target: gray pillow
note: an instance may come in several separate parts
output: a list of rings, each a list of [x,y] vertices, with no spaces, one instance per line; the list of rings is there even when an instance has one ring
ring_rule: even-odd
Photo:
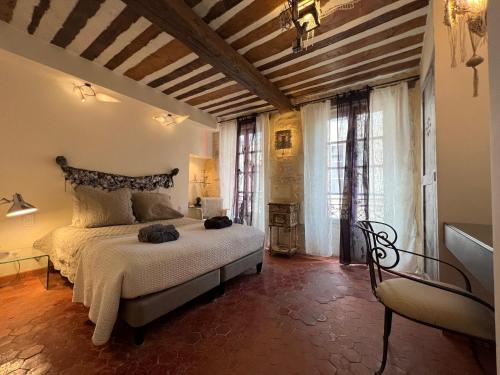
[[[131,192],[127,189],[120,189],[110,192],[88,186],[79,186],[75,188],[74,201],[73,220],[72,225],[78,227],[90,228],[117,225],[135,224],[135,219],[132,209]]]
[[[146,222],[160,220],[165,220],[179,218],[184,216],[173,208],[170,200],[170,196],[167,194],[147,192],[137,192],[132,194],[133,212],[139,222]]]

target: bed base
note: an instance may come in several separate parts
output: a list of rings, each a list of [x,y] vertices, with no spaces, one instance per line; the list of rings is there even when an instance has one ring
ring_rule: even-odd
[[[131,299],[121,299],[119,315],[126,322],[134,329],[134,341],[136,345],[140,345],[144,342],[145,328],[147,324],[160,317],[181,306],[199,296],[208,292],[212,293],[211,297],[214,298],[223,295],[225,290],[225,282],[254,267],[259,275],[262,271],[263,249],[260,249],[252,253],[220,268],[197,277],[184,283],[168,289],[155,293]]]

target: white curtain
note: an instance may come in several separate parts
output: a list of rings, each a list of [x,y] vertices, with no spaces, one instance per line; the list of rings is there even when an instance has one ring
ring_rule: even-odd
[[[265,232],[267,232],[267,208],[269,191],[266,173],[269,157],[269,135],[269,113],[257,115],[256,122],[255,149],[259,151],[256,158],[255,173],[253,181],[254,185],[253,192],[252,226],[256,227]]]
[[[422,247],[420,239],[419,207],[418,200],[420,190],[416,160],[419,154],[419,150],[413,141],[413,131],[407,82],[398,85],[374,90],[371,95],[370,162],[370,220],[378,220],[389,224],[395,228],[398,234],[397,246],[402,249],[422,253]],[[399,271],[418,272],[421,264],[418,257],[410,256],[402,256],[398,267]],[[377,172],[377,164],[382,166]]]
[[[305,241],[305,250],[307,254],[322,256],[338,255],[338,237],[334,242],[334,225],[328,211],[328,154],[328,145],[330,114],[331,106],[329,101],[307,105],[301,108],[302,126],[304,149],[304,209]]]
[[[223,208],[228,209],[228,215],[231,219],[232,213],[231,214],[235,185],[236,146],[237,136],[237,126],[236,119],[232,121],[225,122],[219,125],[219,168],[220,190],[220,195],[223,200]]]

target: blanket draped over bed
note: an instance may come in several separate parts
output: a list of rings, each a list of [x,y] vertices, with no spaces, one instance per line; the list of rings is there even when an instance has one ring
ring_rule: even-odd
[[[189,219],[175,219],[161,222],[175,224],[181,236],[177,241],[158,244],[140,243],[137,238],[137,232],[143,225],[135,225],[88,229],[68,227],[62,228],[38,243],[39,247],[52,243],[52,250],[60,253],[52,259],[62,258],[56,268],[60,265],[61,273],[74,282],[73,301],[82,303],[90,308],[89,317],[96,325],[92,339],[94,345],[101,345],[108,341],[117,317],[121,297],[129,299],[160,291],[183,283],[203,274],[219,268],[263,247],[264,234],[256,228],[238,225],[218,231],[207,231],[203,226],[202,222]],[[76,275],[69,265],[78,264]],[[60,248],[64,243],[65,249]]]

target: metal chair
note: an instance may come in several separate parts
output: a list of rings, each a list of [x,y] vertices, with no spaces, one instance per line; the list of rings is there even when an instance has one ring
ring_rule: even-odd
[[[382,374],[386,366],[389,338],[391,331],[393,313],[418,323],[468,336],[471,342],[474,357],[481,368],[474,340],[478,339],[490,342],[495,342],[494,307],[472,294],[470,282],[465,274],[458,268],[447,262],[420,254],[397,248],[396,244],[398,236],[396,230],[391,226],[385,223],[374,221],[358,221],[354,226],[360,229],[363,234],[372,290],[377,300],[385,306],[384,332],[383,339],[383,355],[381,365],[376,374]],[[420,257],[446,265],[457,271],[464,278],[465,289],[453,285],[435,281],[426,280],[396,271],[395,268],[400,261],[401,253]],[[383,278],[388,275],[399,276],[395,278]]]

